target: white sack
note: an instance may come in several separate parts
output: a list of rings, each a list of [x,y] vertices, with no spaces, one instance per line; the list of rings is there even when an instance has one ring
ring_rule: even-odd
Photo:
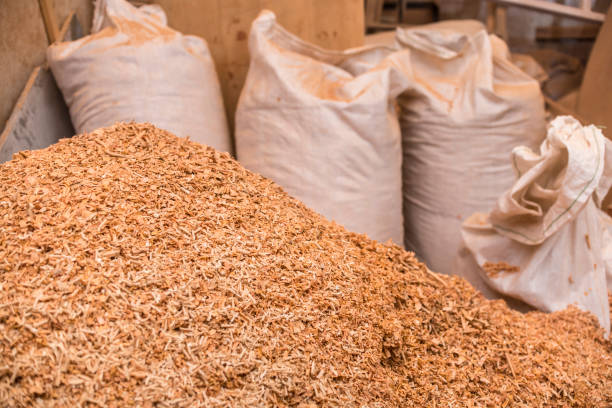
[[[149,122],[182,137],[189,136],[192,140],[209,145],[223,151],[230,151],[231,143],[220,88],[213,61],[204,40],[194,36],[183,35],[167,27],[165,13],[157,6],[144,6],[139,9],[122,0],[98,0],[95,5],[92,34],[73,42],[58,43],[50,46],[47,55],[50,67],[69,107],[73,125],[78,133],[86,132],[121,121]]]
[[[403,142],[403,192],[404,196],[405,246],[412,250],[435,271],[448,274],[453,273],[453,262],[461,242],[461,221],[476,211],[489,211],[501,193],[512,185],[513,175],[508,152],[517,145],[537,146],[545,136],[545,117],[544,104],[538,83],[512,64],[505,43],[497,37],[488,35],[483,25],[479,22],[466,20],[445,22],[405,29],[398,29],[396,33],[397,46],[411,51],[411,66],[414,77],[414,86],[400,97],[401,112],[400,119]]]
[[[609,216],[599,209],[612,184],[612,145],[595,126],[582,127],[575,119],[566,116],[556,118],[550,125],[547,137],[537,154],[523,145],[514,149],[512,159],[518,178],[512,187],[502,195],[490,214],[476,213],[465,221],[462,232],[465,245],[474,261],[475,270],[463,270],[460,274],[477,275],[488,285],[499,292],[519,299],[539,309],[546,311],[562,310],[572,303],[593,313],[609,334],[610,318],[605,275],[610,272],[611,243],[609,231],[612,221]]]
[[[402,246],[401,179],[401,139],[394,98],[406,88],[408,76],[403,72],[407,53],[394,54],[389,47],[372,47],[342,52],[325,50],[306,43],[286,31],[277,24],[273,13],[264,11],[253,23],[249,39],[251,59],[248,75],[239,102],[236,115],[236,142],[238,159],[245,167],[277,182],[289,193],[323,215],[356,232],[368,234],[372,238],[382,241],[390,239]]]

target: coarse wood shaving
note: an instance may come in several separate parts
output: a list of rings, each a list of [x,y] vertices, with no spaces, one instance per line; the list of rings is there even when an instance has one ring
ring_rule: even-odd
[[[496,277],[503,273],[514,273],[519,272],[520,268],[516,266],[511,265],[505,262],[499,262],[495,263],[489,262],[485,262],[482,267],[486,274],[491,277]]]
[[[228,156],[147,125],[120,124],[66,140],[41,151],[24,152],[0,167],[0,407],[40,406],[247,407],[483,407],[610,407],[612,403],[612,348],[592,316],[574,308],[551,314],[533,312],[524,315],[508,309],[503,301],[487,301],[462,279],[432,273],[411,254],[394,245],[378,243],[328,221],[288,195],[271,181],[247,171]]]

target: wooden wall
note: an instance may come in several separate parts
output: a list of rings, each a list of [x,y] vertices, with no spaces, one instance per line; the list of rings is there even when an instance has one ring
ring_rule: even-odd
[[[34,67],[44,63],[46,50],[48,43],[46,33],[39,6],[38,0],[0,0],[0,132],[1,132],[12,110]],[[59,26],[63,23],[66,17],[75,9],[80,22],[87,33],[90,27],[92,12],[92,0],[50,0]]]
[[[164,9],[168,17],[169,26],[184,33],[198,35],[207,41],[216,65],[222,89],[231,129],[233,128],[234,114],[239,95],[247,73],[249,61],[248,48],[248,36],[251,23],[261,10],[266,9],[274,11],[280,24],[293,33],[308,41],[324,47],[339,50],[364,45],[364,9],[363,0],[171,0],[152,0],[145,2],[160,4]]]
[[[576,109],[577,113],[590,122],[603,127],[602,131],[607,138],[612,139],[612,81],[610,77],[612,74],[612,5],[607,12],[606,19],[600,31],[587,65],[583,82],[579,92]]]
[[[156,3],[161,5],[167,13],[170,26],[184,33],[197,35],[206,38],[215,61],[223,92],[230,124],[233,128],[233,114],[248,68],[249,61],[247,43],[250,24],[262,9],[269,9],[275,12],[280,23],[290,31],[306,40],[327,48],[340,49],[363,45],[364,11],[363,0],[147,0],[133,3]],[[48,42],[39,6],[38,0],[0,0],[0,132],[3,128],[17,99],[34,67],[43,63]],[[50,0],[60,26],[72,10],[77,10],[77,16],[86,33],[90,30],[93,0]]]

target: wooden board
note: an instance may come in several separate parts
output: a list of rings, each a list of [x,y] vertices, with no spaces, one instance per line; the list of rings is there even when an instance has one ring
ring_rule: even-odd
[[[601,26],[600,24],[582,24],[584,25],[566,27],[560,26],[556,26],[536,27],[536,41],[549,40],[564,40],[566,39],[591,40],[596,38]]]
[[[57,21],[64,23],[73,12],[76,14],[77,18],[80,23],[84,33],[89,33],[91,26],[93,14],[93,6],[94,1],[90,0],[52,0],[52,4],[56,15]],[[61,38],[61,31],[60,34],[60,39]]]
[[[76,12],[73,11],[67,18],[61,28],[59,33],[59,37],[62,38],[62,41],[72,41],[80,38],[84,36],[84,31],[81,25],[79,20],[76,15]]]
[[[275,12],[279,22],[288,30],[305,40],[326,48],[339,50],[364,45],[364,0],[180,0],[152,0],[145,3],[156,3],[163,7],[168,17],[168,22],[171,27],[186,34],[194,34],[206,39],[215,62],[222,89],[230,126],[233,130],[234,115],[235,109],[249,65],[248,38],[251,23],[261,10],[268,9]]]
[[[491,0],[489,1],[494,2],[504,6],[515,6],[532,10],[538,12],[543,12],[570,18],[581,20],[597,22],[603,22],[605,17],[603,13],[594,12],[589,8],[580,8],[543,0]]]
[[[32,72],[8,120],[4,130],[0,136],[0,163],[10,160],[14,153],[24,150],[31,150],[45,148],[63,138],[70,137],[75,133],[71,122],[69,112],[62,95],[49,69],[45,66],[38,66]],[[81,27],[73,13],[69,18],[58,35],[65,40],[77,39],[83,35]]]
[[[10,160],[14,153],[24,150],[31,150],[45,148],[63,138],[72,136],[74,132],[70,119],[69,113],[50,71],[44,67],[36,67],[32,73],[25,88],[20,97],[13,113],[10,117],[4,131],[0,137],[0,163]]]
[[[0,132],[2,132],[12,111],[34,68],[44,64],[48,40],[38,0],[0,0]],[[88,32],[92,18],[93,0],[50,0],[57,22],[64,22],[74,9],[86,33]]]
[[[51,4],[49,0],[39,0],[39,4],[41,12],[42,17],[45,25],[48,40],[49,44],[56,42],[60,38],[58,25],[56,20],[56,16]]]
[[[603,132],[607,137],[612,139],[612,20],[612,5],[607,14],[606,19],[600,31],[593,48],[587,64],[582,84],[578,96],[576,109],[578,114],[582,116],[590,123],[605,126]]]
[[[3,129],[34,67],[43,64],[45,60],[45,52],[48,42],[44,24],[41,16],[38,2],[34,0],[4,1],[0,0],[0,130]]]

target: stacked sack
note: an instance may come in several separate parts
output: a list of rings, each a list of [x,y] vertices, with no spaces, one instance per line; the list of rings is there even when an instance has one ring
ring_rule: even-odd
[[[57,43],[49,47],[47,54],[49,65],[68,106],[73,124],[77,133],[87,132],[122,121],[150,122],[179,136],[212,146],[221,151],[231,151],[231,142],[219,83],[212,58],[205,41],[199,37],[183,35],[167,27],[165,14],[159,6],[147,5],[137,8],[123,0],[98,0],[95,4],[92,34],[72,42]]]
[[[545,118],[544,103],[538,83],[513,64],[505,43],[496,37],[488,35],[484,26],[480,22],[467,20],[443,22],[407,29],[398,29],[396,35],[397,47],[411,51],[410,61],[413,81],[411,88],[400,97],[403,152],[403,195],[406,247],[412,250],[435,271],[447,274],[456,273],[453,263],[461,244],[461,222],[474,212],[487,211],[504,191],[511,186],[514,178],[509,152],[517,145],[536,147],[545,136]]]
[[[271,12],[263,12],[253,24],[249,40],[251,63],[236,114],[236,143],[238,159],[248,168],[274,180],[290,193],[324,215],[357,232],[363,232],[378,240],[390,239],[413,250],[437,272],[453,273],[452,264],[461,244],[461,222],[472,213],[489,209],[501,193],[512,184],[513,174],[508,158],[509,151],[516,145],[537,146],[545,134],[544,104],[538,83],[514,65],[504,41],[487,34],[483,25],[475,21],[446,22],[396,31],[396,45],[371,46],[342,52],[325,50],[304,42],[279,26]],[[399,130],[395,97],[400,105]]]
[[[402,246],[403,238],[401,195],[401,137],[395,102],[396,97],[409,86],[409,52],[396,52],[388,47],[371,47],[341,52],[325,50],[300,40],[277,24],[273,13],[265,10],[253,23],[249,39],[251,59],[249,70],[236,113],[236,143],[238,160],[247,168],[277,182],[289,193],[320,213],[353,231],[366,234],[380,241],[390,240]]]

